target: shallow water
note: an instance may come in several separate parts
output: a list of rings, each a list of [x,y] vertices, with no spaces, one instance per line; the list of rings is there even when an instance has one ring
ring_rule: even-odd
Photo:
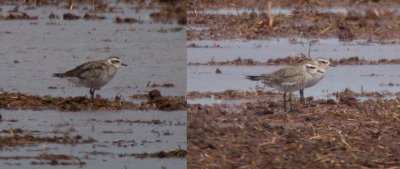
[[[309,46],[309,41],[304,39],[296,39],[296,43],[292,43],[287,38],[280,38],[282,39],[260,40],[254,40],[250,41],[240,40],[228,40],[214,41],[210,40],[196,41],[188,41],[187,44],[195,44],[199,46],[208,46],[219,45],[221,48],[187,48],[187,62],[201,63],[205,63],[213,59],[216,61],[236,60],[238,57],[251,59],[264,62],[271,58],[271,59],[282,58],[282,57],[298,55],[302,53],[306,55],[308,54]],[[311,57],[313,58],[322,56],[324,57],[336,59],[356,56],[370,60],[377,60],[382,58],[391,59],[398,58],[400,51],[400,44],[390,44],[364,43],[364,41],[345,42],[340,42],[336,39],[321,39],[315,44],[311,46]]]
[[[362,89],[365,92],[374,91],[381,92],[386,91],[394,93],[400,91],[400,87],[395,84],[400,84],[400,67],[397,65],[364,65],[362,66],[342,66],[332,67],[328,69],[324,78],[319,83],[312,87],[305,90],[305,96],[312,96],[315,98],[327,99],[328,95],[334,92],[343,91],[346,87],[356,92],[361,92]],[[285,66],[188,66],[188,91],[213,92],[217,92],[224,91],[228,89],[246,91],[255,90],[255,86],[264,87],[264,85],[260,82],[256,82],[245,79],[245,76],[250,75],[256,75],[270,73]],[[223,72],[220,74],[214,73],[217,67]],[[386,86],[390,81],[396,86],[390,87]],[[206,104],[211,104],[212,101],[202,102]],[[266,87],[265,90],[273,90],[273,89]],[[368,76],[372,74],[379,75],[377,76]],[[298,91],[294,93],[298,96]]]
[[[97,15],[106,16],[106,20],[82,20],[68,21],[62,19],[62,13],[69,12],[83,16],[84,10],[67,11],[53,7],[42,7],[27,11],[28,15],[39,15],[39,20],[22,20],[0,21],[0,41],[4,43],[0,47],[0,75],[2,79],[0,83],[0,88],[6,91],[15,92],[21,92],[41,95],[64,96],[77,96],[88,95],[89,89],[75,86],[65,80],[52,77],[52,73],[63,72],[71,69],[78,65],[87,61],[103,59],[113,55],[119,56],[129,66],[120,68],[113,80],[97,92],[104,97],[111,98],[121,94],[125,98],[137,93],[145,93],[153,88],[146,87],[148,82],[160,84],[173,83],[176,87],[168,88],[160,88],[161,94],[180,96],[186,94],[186,49],[185,45],[186,37],[185,27],[173,24],[163,24],[153,23],[148,17],[149,11],[137,13],[129,8],[125,9],[123,13],[98,13]],[[134,17],[144,20],[144,24],[114,24],[115,16],[126,17]],[[176,32],[160,33],[159,29],[171,29],[179,27],[183,29]],[[56,13],[61,19],[47,19],[50,12]],[[49,86],[54,86],[58,89],[48,89]],[[7,7],[3,11],[8,11]]]
[[[82,168],[124,168],[125,165],[129,168],[162,168],[162,166],[169,168],[186,168],[186,159],[170,158],[159,159],[157,158],[149,158],[139,159],[132,157],[118,157],[118,154],[124,154],[165,151],[175,150],[181,148],[186,150],[186,112],[182,111],[171,112],[151,111],[127,111],[113,112],[107,111],[85,112],[67,112],[45,111],[2,111],[3,120],[0,124],[0,128],[4,129],[11,128],[19,128],[30,131],[35,137],[56,136],[63,136],[64,133],[70,136],[80,135],[84,139],[91,137],[98,141],[92,144],[80,144],[76,145],[44,143],[33,146],[19,146],[11,148],[4,148],[1,152],[1,157],[14,156],[36,156],[42,153],[63,154],[76,156],[86,163]],[[78,166],[70,166],[30,165],[31,161],[38,161],[40,160],[29,159],[27,160],[0,160],[0,164],[4,166],[8,163],[12,163],[16,165],[7,165],[7,168],[75,168]],[[139,120],[143,121],[160,120],[162,124],[131,123],[117,122],[115,120],[128,120],[132,121]],[[129,147],[118,146],[112,142],[117,140],[128,141],[121,144]],[[107,153],[105,155],[99,155],[87,154],[94,151]],[[132,139],[135,143],[135,146],[130,146]],[[170,132],[172,135],[165,135],[164,132]],[[9,121],[13,119],[17,122]]]

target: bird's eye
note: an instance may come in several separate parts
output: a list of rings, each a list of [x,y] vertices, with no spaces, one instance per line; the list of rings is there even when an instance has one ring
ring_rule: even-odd
[[[112,60],[111,63],[113,64],[117,64],[121,62],[118,60]]]
[[[307,68],[312,69],[317,69],[317,67],[312,65],[306,65]]]

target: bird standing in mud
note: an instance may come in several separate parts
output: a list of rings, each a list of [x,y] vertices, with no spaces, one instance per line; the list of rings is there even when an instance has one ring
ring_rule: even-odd
[[[267,86],[284,92],[283,96],[284,108],[285,113],[286,111],[286,94],[289,93],[289,111],[291,108],[291,100],[292,92],[304,89],[308,85],[309,81],[313,79],[318,72],[318,66],[311,63],[305,63],[307,64],[297,65],[291,66],[280,69],[270,74],[264,74],[257,76],[246,76],[246,80],[247,79],[254,81],[260,81]]]
[[[57,77],[61,78],[66,79],[71,82],[78,86],[83,86],[91,89],[89,91],[92,101],[94,100],[94,96],[95,90],[100,90],[100,88],[108,83],[115,75],[119,66],[128,66],[121,62],[120,58],[112,56],[105,60],[91,61],[85,63],[80,65],[75,68],[64,73],[54,73],[52,77]]]
[[[299,92],[300,94],[300,99],[303,104],[305,104],[304,95],[304,90],[306,88],[312,87],[313,86],[317,84],[324,76],[327,69],[328,68],[331,66],[331,67],[335,67],[335,65],[332,65],[328,59],[321,57],[318,58],[313,60],[311,60],[307,61],[301,64],[309,64],[316,65],[318,70],[317,69],[317,73],[313,76],[313,78],[306,82],[305,88],[300,90]]]

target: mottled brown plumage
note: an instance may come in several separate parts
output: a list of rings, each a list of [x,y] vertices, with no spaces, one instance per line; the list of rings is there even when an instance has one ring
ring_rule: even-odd
[[[94,91],[99,89],[103,86],[107,84],[115,75],[117,71],[117,69],[120,65],[127,66],[126,64],[122,63],[118,57],[110,57],[105,60],[91,61],[80,65],[75,68],[64,73],[57,73],[53,74],[54,77],[65,78],[78,86],[84,86],[90,88],[90,93],[93,100],[94,97]]]

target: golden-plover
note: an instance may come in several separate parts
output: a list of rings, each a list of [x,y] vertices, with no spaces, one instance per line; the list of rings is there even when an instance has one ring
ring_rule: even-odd
[[[246,76],[246,80],[247,79],[254,81],[260,81],[267,86],[278,90],[284,92],[283,96],[284,108],[285,113],[286,111],[286,94],[289,93],[289,106],[291,110],[291,100],[292,92],[304,89],[307,85],[310,80],[317,74],[318,68],[315,64],[307,63],[306,64],[298,65],[291,66],[280,69],[270,74],[264,74],[257,76]]]
[[[83,86],[91,89],[89,91],[92,100],[94,100],[94,96],[95,90],[100,90],[100,88],[108,83],[115,75],[119,66],[128,66],[121,62],[120,58],[112,56],[104,60],[90,61],[82,64],[73,69],[68,71],[64,73],[54,73],[52,77],[57,77],[65,79],[73,83],[77,86]]]

